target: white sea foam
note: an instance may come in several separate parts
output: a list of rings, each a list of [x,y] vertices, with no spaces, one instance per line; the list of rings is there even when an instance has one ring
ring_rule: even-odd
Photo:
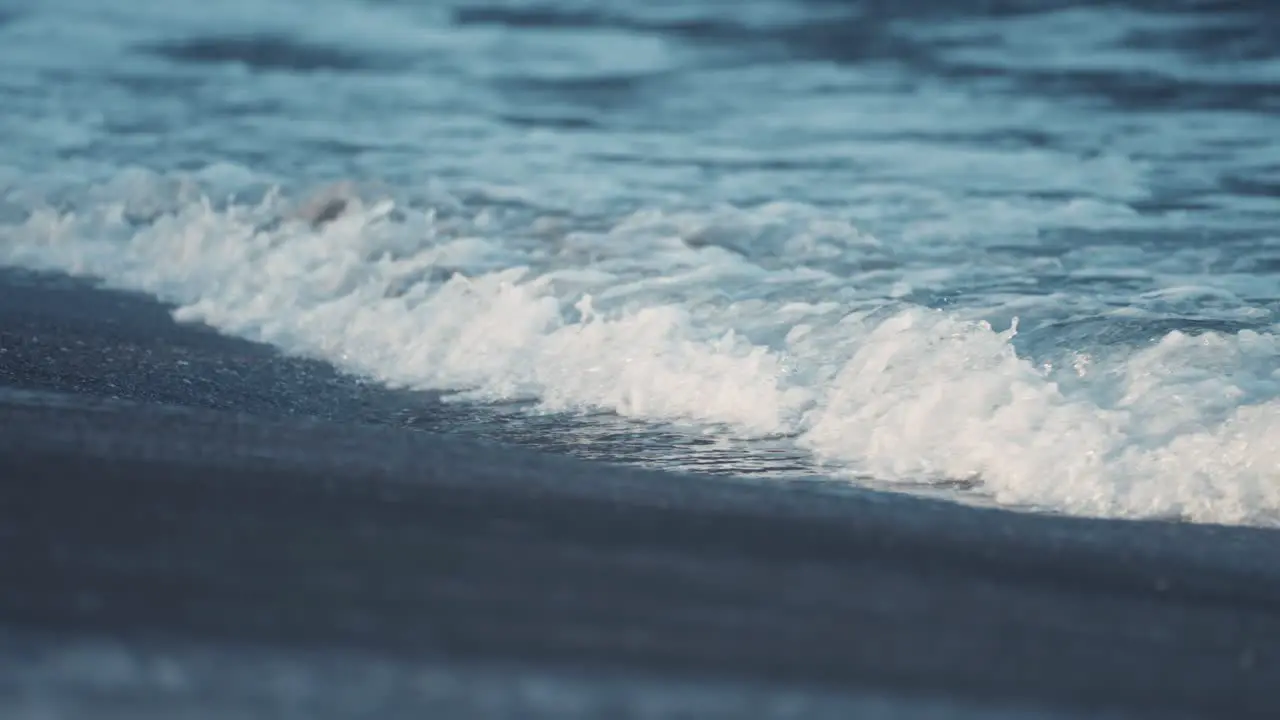
[[[244,173],[221,171],[187,182],[137,171],[92,188],[64,189],[61,207],[12,191],[0,221],[0,263],[100,277],[113,286],[145,291],[179,305],[176,316],[313,357],[392,385],[462,391],[471,400],[535,399],[544,410],[607,410],[640,420],[689,423],[691,430],[719,428],[750,437],[785,436],[842,475],[875,477],[880,482],[971,479],[999,501],[1065,512],[1114,516],[1179,516],[1199,521],[1270,524],[1280,516],[1280,339],[1264,331],[1168,333],[1153,344],[1109,344],[1089,334],[1034,359],[1015,351],[1016,326],[993,328],[980,318],[993,308],[931,310],[904,299],[913,289],[937,282],[946,265],[912,262],[909,245],[891,249],[836,216],[798,205],[634,213],[599,231],[574,231],[547,220],[505,220],[490,211],[422,210],[385,198],[351,198],[348,213],[319,228],[296,217],[297,202],[272,193],[260,202],[213,202],[207,189],[244,182]],[[856,258],[879,260],[866,270],[849,264]],[[823,268],[823,262],[849,269],[843,275]]]

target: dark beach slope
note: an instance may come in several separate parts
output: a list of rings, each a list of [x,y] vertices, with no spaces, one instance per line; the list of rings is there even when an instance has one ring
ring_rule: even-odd
[[[314,658],[365,657],[391,662],[600,672],[678,682],[743,682],[825,693],[940,698],[970,706],[1012,705],[1134,717],[1280,718],[1280,536],[1270,531],[1039,517],[887,495],[747,484],[602,466],[395,426],[408,396],[351,382],[317,364],[280,358],[266,348],[171,323],[165,309],[142,298],[94,289],[83,283],[10,273],[0,276],[0,394],[0,634],[0,667],[36,661],[42,645],[104,639],[134,647],[168,643],[238,652],[300,652]],[[29,692],[9,673],[0,694]],[[93,692],[110,696],[111,682],[100,681]],[[352,677],[337,673],[327,681],[337,687]]]

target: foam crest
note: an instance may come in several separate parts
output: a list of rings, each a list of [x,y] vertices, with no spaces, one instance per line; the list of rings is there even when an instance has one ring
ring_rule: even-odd
[[[11,197],[0,225],[0,263],[100,277],[112,286],[148,292],[178,305],[175,316],[333,363],[345,370],[395,386],[455,391],[469,401],[533,400],[543,411],[604,411],[644,421],[685,423],[692,431],[790,439],[836,473],[904,483],[965,479],[1000,502],[1089,515],[1182,517],[1199,521],[1271,523],[1280,515],[1280,378],[1280,340],[1263,331],[1167,333],[1157,343],[1136,348],[1077,338],[1054,357],[1031,358],[1015,350],[1016,324],[1000,331],[971,316],[920,307],[885,293],[866,295],[850,278],[774,262],[778,254],[806,258],[882,252],[882,244],[849,226],[796,208],[637,213],[602,230],[547,233],[547,223],[504,224],[483,210],[472,216],[348,193],[342,211],[319,222],[278,192],[266,192],[253,201],[211,201],[197,186],[142,173],[65,197],[60,205]]]
[[[100,277],[116,286],[147,291],[179,304],[175,316],[329,361],[343,368],[393,385],[467,391],[470,398],[486,400],[537,398],[553,409],[595,407],[634,417],[727,423],[756,433],[778,432],[805,393],[778,387],[778,355],[723,330],[712,337],[691,322],[688,308],[659,301],[670,290],[639,276],[616,282],[612,273],[530,272],[526,265],[464,275],[455,269],[484,267],[499,252],[491,242],[472,236],[446,236],[423,215],[417,223],[390,222],[390,202],[364,206],[354,198],[346,215],[318,229],[302,221],[275,221],[287,205],[273,196],[256,207],[233,206],[220,211],[201,199],[139,227],[129,221],[129,202],[116,203],[83,213],[37,209],[6,243],[7,262]],[[707,266],[695,266],[675,248],[663,262],[674,268],[672,278],[692,284],[712,279]],[[612,290],[620,309],[606,315],[597,311],[585,289]],[[405,232],[423,232],[409,251]]]
[[[832,382],[802,441],[812,451],[857,471],[885,480],[966,479],[982,484],[999,502],[1090,515],[1176,517],[1200,521],[1274,524],[1280,504],[1280,446],[1269,440],[1280,428],[1280,375],[1273,367],[1278,348],[1276,337],[1245,330],[1237,335],[1169,333],[1155,346],[1101,360],[1080,352],[1063,369],[1037,365],[1015,353],[1011,342],[1017,327],[1002,332],[935,311],[911,309],[873,327]]]

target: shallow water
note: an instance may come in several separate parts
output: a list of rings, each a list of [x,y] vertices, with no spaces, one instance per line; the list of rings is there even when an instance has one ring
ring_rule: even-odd
[[[113,0],[0,3],[0,263],[93,276],[179,304],[178,317],[316,358],[385,384],[447,393],[469,419],[464,430],[590,457],[721,473],[828,479],[1076,514],[1261,524],[1280,521],[1280,199],[1280,18],[1267,3],[1091,3],[869,2],[437,2],[330,0],[140,5]],[[334,198],[332,221],[311,223]]]

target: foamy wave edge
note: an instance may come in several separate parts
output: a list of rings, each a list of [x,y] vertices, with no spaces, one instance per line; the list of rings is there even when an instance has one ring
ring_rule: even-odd
[[[445,218],[434,210],[350,198],[345,212],[321,226],[296,215],[297,206],[273,191],[252,202],[211,202],[210,185],[190,185],[143,173],[81,190],[70,206],[58,207],[42,198],[14,200],[0,227],[0,263],[100,278],[113,287],[146,292],[177,305],[176,317],[309,356],[393,386],[463,391],[477,401],[532,397],[546,410],[606,410],[643,420],[729,426],[746,435],[788,436],[839,474],[915,483],[925,479],[972,479],[1000,502],[1074,514],[1119,517],[1175,517],[1199,522],[1275,524],[1280,515],[1280,442],[1280,339],[1264,332],[1168,334],[1155,344],[1090,364],[1085,351],[1071,372],[1034,365],[1013,350],[1014,328],[1000,333],[981,321],[901,303],[890,311],[852,312],[816,298],[787,297],[716,305],[703,302],[718,281],[796,282],[786,271],[765,270],[730,252],[640,233],[645,218],[626,217],[588,242],[637,243],[625,263],[597,263],[562,249],[562,256],[505,242],[506,229],[489,225],[482,212]]]

